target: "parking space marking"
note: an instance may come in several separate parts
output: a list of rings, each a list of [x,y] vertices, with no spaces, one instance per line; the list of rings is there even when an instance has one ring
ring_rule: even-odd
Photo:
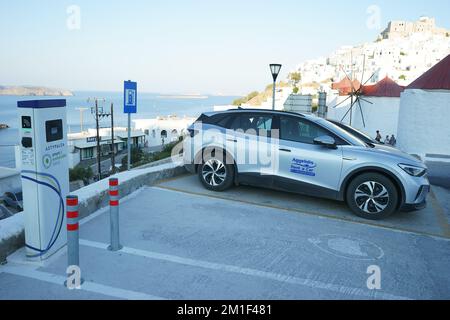
[[[446,237],[450,238],[450,226],[449,224],[445,213],[444,210],[438,202],[438,201],[433,191],[431,189],[430,195],[431,203],[435,213],[438,223],[441,228],[443,233]]]
[[[122,289],[99,284],[87,281],[82,284],[80,291],[81,290],[121,299],[130,300],[167,300],[163,298],[139,292]],[[66,277],[36,270],[32,268],[21,266],[6,266],[0,268],[1,271],[5,273],[24,277],[63,286],[64,281],[67,281]]]
[[[343,217],[336,216],[329,214],[325,214],[317,212],[304,210],[299,210],[292,208],[288,208],[267,204],[263,204],[255,202],[238,199],[233,199],[221,196],[189,191],[166,186],[157,185],[150,188],[162,191],[193,195],[195,196],[202,197],[212,198],[226,201],[235,202],[268,208],[281,210],[283,211],[299,213],[317,217],[347,222],[354,224],[370,226],[375,228],[379,228],[396,232],[406,233],[415,235],[428,236],[441,239],[439,240],[450,240],[450,235],[432,233],[410,229],[377,224],[369,221],[358,221]]]
[[[255,277],[263,278],[269,280],[285,283],[304,286],[315,289],[321,289],[348,295],[368,298],[372,299],[395,300],[408,300],[411,298],[378,291],[369,291],[366,289],[351,287],[324,282],[307,278],[303,278],[270,272],[236,266],[193,259],[176,256],[127,247],[124,246],[120,252],[132,255],[163,261],[184,265],[225,272],[233,273]],[[80,239],[80,244],[94,248],[107,250],[108,244],[82,239]]]

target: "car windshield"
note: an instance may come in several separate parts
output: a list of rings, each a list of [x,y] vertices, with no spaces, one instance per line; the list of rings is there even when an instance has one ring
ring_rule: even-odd
[[[340,125],[336,124],[338,126],[344,127],[342,128],[345,130],[351,131],[349,132],[354,135],[355,135],[360,138],[370,142],[372,143],[376,143],[376,141],[366,134],[352,127],[341,123]]]
[[[337,134],[349,142],[353,145],[360,146],[369,146],[368,144],[361,139],[347,131],[327,120],[321,118],[315,121],[323,126]]]

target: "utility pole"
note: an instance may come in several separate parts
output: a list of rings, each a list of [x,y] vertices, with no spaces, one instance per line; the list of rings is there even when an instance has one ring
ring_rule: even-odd
[[[76,110],[80,111],[80,131],[83,132],[83,115],[84,111],[88,110],[88,108],[76,108]]]
[[[104,99],[93,98],[93,99],[89,98],[88,99],[88,103],[89,101],[94,100],[95,104],[94,112],[90,113],[95,113],[94,118],[95,116],[96,126],[96,142],[97,158],[98,176],[98,180],[101,180],[101,149],[100,145],[99,118],[100,117],[99,110],[98,101],[103,101],[104,103],[105,99],[103,98]],[[102,109],[102,117],[107,116],[110,114],[104,114],[103,111],[103,107]]]
[[[111,104],[111,108],[110,112],[111,118],[111,128],[112,146],[111,162],[112,166],[112,174],[115,174],[116,170],[115,165],[115,153],[114,134],[114,106],[112,102]]]
[[[97,155],[98,175],[98,180],[101,180],[101,151],[100,144],[99,125],[99,120],[98,105],[98,101],[99,100],[95,99],[95,107],[96,127],[96,133],[97,151]]]

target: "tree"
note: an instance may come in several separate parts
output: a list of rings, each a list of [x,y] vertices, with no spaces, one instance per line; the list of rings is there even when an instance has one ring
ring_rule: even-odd
[[[289,74],[289,78],[293,83],[296,86],[301,80],[301,76],[300,72],[293,72]]]
[[[295,86],[293,89],[293,93],[296,94],[299,92],[299,88]]]
[[[400,75],[399,78],[401,80],[406,80],[406,76],[404,75]]]

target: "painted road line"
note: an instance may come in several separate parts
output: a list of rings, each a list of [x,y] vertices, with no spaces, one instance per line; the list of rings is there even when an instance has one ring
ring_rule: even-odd
[[[416,235],[433,237],[439,240],[450,240],[450,236],[449,236],[421,231],[405,228],[386,225],[382,225],[368,221],[359,221],[333,215],[320,213],[312,211],[293,209],[295,208],[287,208],[279,206],[267,204],[263,204],[255,202],[237,199],[233,199],[221,196],[183,190],[171,187],[163,186],[158,185],[150,188],[157,190],[197,196],[217,199],[226,201],[235,202],[252,205],[259,207],[275,209],[289,212],[293,212],[321,218],[330,219],[338,221],[378,228],[391,231]]]
[[[373,299],[392,300],[409,300],[410,298],[377,291],[370,291],[366,289],[351,287],[304,278],[280,274],[254,269],[199,260],[164,254],[126,247],[123,247],[120,252],[136,256],[163,261],[184,265],[218,271],[233,273],[260,278],[290,284],[303,286],[315,289],[321,289],[351,296],[355,296]],[[80,239],[80,244],[86,246],[107,250],[108,244],[88,240]]]
[[[163,298],[139,292],[122,289],[99,284],[87,281],[85,281],[81,286],[80,291],[86,291],[116,298],[128,300],[166,300]],[[45,272],[40,271],[22,266],[6,266],[0,268],[1,271],[5,273],[24,277],[63,286],[63,283],[68,279],[66,277]]]
[[[431,190],[430,195],[430,201],[434,210],[438,223],[442,230],[444,236],[450,238],[450,226],[448,222],[447,217],[444,211],[444,210],[439,203],[433,191],[434,190]]]

